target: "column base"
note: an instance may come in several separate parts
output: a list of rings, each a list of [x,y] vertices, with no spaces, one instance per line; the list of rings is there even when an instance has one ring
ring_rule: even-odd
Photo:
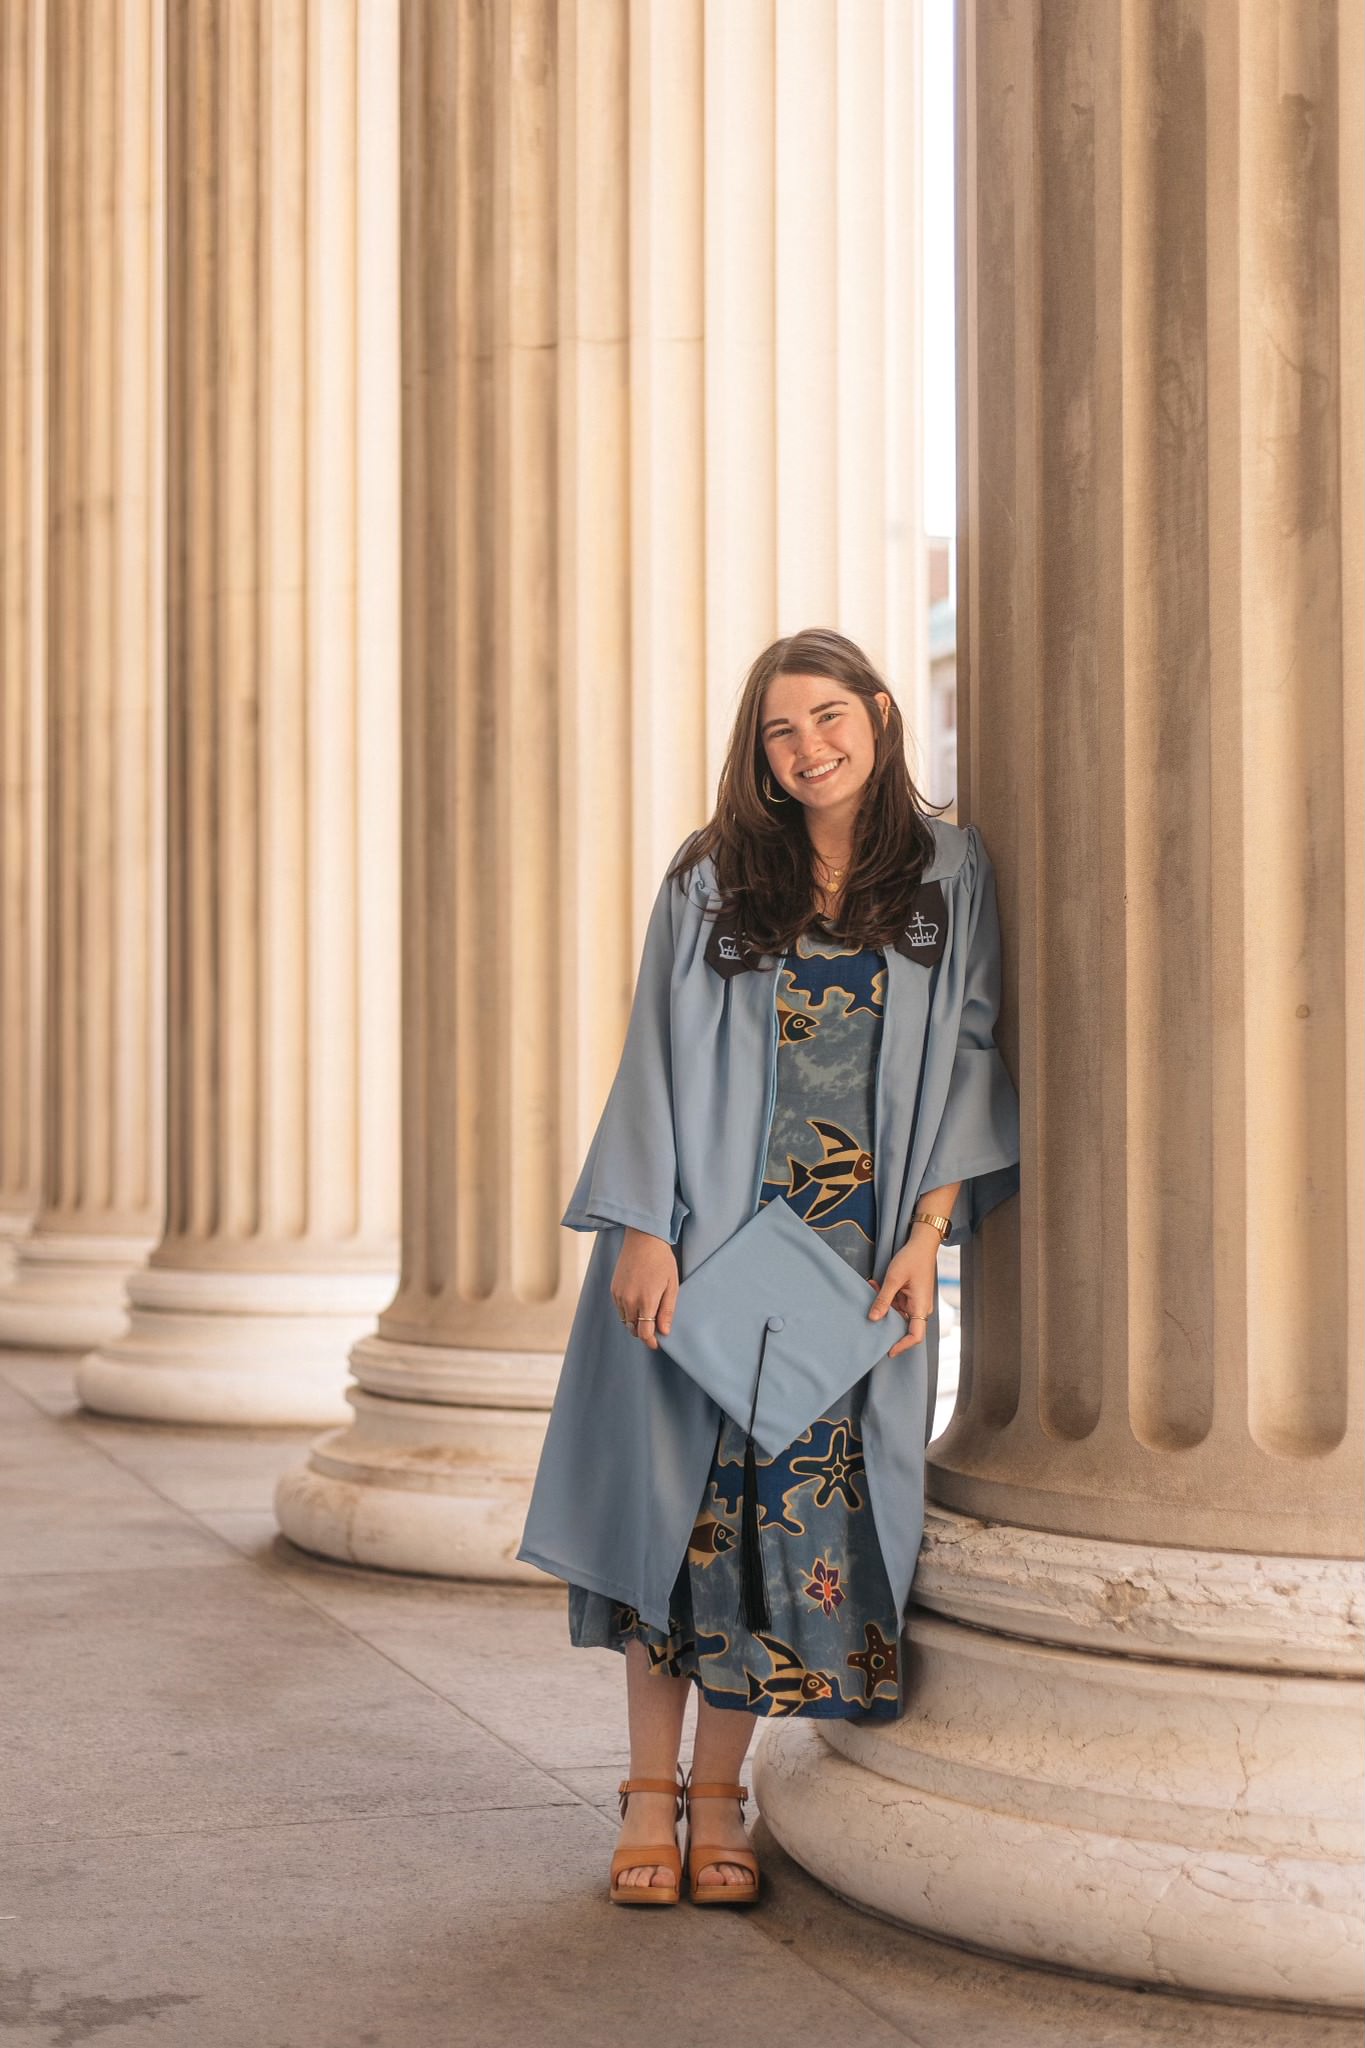
[[[152,1249],[152,1238],[65,1233],[36,1229],[14,1243],[12,1273],[0,1293],[0,1346],[22,1350],[83,1351],[117,1336],[127,1322],[126,1283]]]
[[[349,1351],[393,1296],[395,1275],[380,1273],[272,1273],[145,1267],[127,1283],[127,1333],[91,1352],[78,1367],[75,1390],[86,1407],[108,1414],[160,1422],[252,1427],[325,1425],[345,1417]]]
[[[437,1400],[371,1392],[364,1383],[348,1388],[352,1422],[313,1445],[305,1466],[280,1478],[274,1508],[282,1531],[299,1547],[336,1561],[411,1573],[545,1587],[559,1582],[516,1558],[560,1362],[558,1356],[476,1352],[369,1337],[355,1348],[356,1379],[440,1391]]]
[[[769,1722],[755,1757],[754,1783],[765,1820],[787,1853],[842,1897],[894,1921],[998,1955],[1129,1983],[1345,2012],[1362,2009],[1361,1686],[1340,1677],[1124,1652],[1117,1626],[1107,1651],[1028,1640],[1037,1602],[1020,1602],[1018,1635],[913,1609],[901,1654],[909,1657],[907,1714],[895,1724]],[[1268,1598],[1282,1598],[1290,1581],[1319,1580],[1319,1608],[1338,1612],[1324,1631],[1326,1662],[1336,1669],[1344,1616],[1360,1617],[1350,1568],[1337,1560],[1265,1560]],[[930,1558],[950,1520],[966,1528],[999,1624],[1004,1618],[1000,1587],[1017,1566],[1020,1531],[934,1513],[925,1523]],[[1122,1584],[1135,1547],[1051,1536],[1041,1540],[1077,1553],[1076,1579]],[[1170,1583],[1215,1584],[1223,1559],[1208,1553],[1202,1575],[1188,1565],[1198,1553],[1170,1552]],[[1253,1558],[1240,1558],[1234,1631],[1245,1644]],[[1210,1600],[1196,1629],[1209,1642],[1216,1626]],[[1078,1623],[1088,1637],[1100,1626],[1093,1610]],[[952,1571],[967,1574],[960,1541]]]
[[[0,1207],[0,1291],[8,1286],[14,1276],[18,1245],[28,1233],[32,1224],[32,1215]]]

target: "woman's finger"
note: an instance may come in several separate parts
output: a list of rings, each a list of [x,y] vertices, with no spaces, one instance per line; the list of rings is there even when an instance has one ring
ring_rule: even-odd
[[[655,1336],[668,1335],[671,1328],[672,1314],[678,1290],[678,1282],[672,1279],[665,1286],[656,1309]]]

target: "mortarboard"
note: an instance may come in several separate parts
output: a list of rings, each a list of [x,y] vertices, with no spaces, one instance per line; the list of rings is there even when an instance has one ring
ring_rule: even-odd
[[[780,1453],[908,1333],[909,1323],[892,1306],[875,1322],[867,1317],[875,1293],[867,1281],[781,1195],[770,1200],[680,1282],[668,1335],[658,1335],[658,1346],[746,1431],[742,1540],[745,1623],[752,1629],[768,1626],[757,1524],[755,1441],[769,1457]]]

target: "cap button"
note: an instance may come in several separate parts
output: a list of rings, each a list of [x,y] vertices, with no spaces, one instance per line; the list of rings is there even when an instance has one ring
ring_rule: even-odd
[[[783,1330],[784,1324],[784,1318],[778,1315],[770,1315],[767,1319],[767,1326],[768,1330],[775,1332]]]

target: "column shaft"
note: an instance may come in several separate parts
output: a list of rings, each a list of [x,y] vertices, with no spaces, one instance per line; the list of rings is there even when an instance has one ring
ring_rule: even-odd
[[[0,1071],[0,1284],[11,1278],[13,1242],[29,1228],[41,1198],[44,815],[44,529],[45,141],[46,0],[16,0],[0,17],[0,913],[0,1040],[6,1051]]]
[[[396,21],[380,0],[347,0],[316,13],[302,1],[176,0],[169,12],[171,324],[170,393],[170,958],[169,1179],[165,1235],[132,1285],[129,1334],[84,1363],[79,1386],[88,1404],[122,1413],[198,1421],[323,1421],[342,1413],[346,1351],[392,1288],[397,1233],[397,610]]]
[[[971,0],[959,13],[960,543],[958,641],[964,813],[981,824],[997,866],[1007,987],[997,1036],[1021,1084],[1024,1186],[967,1250],[962,1395],[929,1460],[930,1506],[909,1629],[910,1711],[893,1729],[773,1730],[755,1772],[764,1813],[786,1846],[850,1897],[932,1931],[1047,1963],[1220,1994],[1356,2006],[1360,1923],[1359,1584],[1361,1437],[1362,698],[1362,17],[1358,6],[1277,0],[1117,9],[1100,0]]]
[[[914,543],[883,535],[886,484],[877,403],[887,351],[877,223],[862,213],[876,182],[855,100],[879,84],[883,10],[837,27],[834,8],[816,8],[807,34],[765,0],[656,0],[593,6],[517,0],[494,10],[466,1],[403,13],[404,683],[405,863],[403,1272],[397,1297],[354,1354],[356,1423],[322,1441],[276,1495],[282,1527],[303,1546],[388,1567],[512,1579],[539,1577],[514,1556],[587,1250],[558,1224],[619,1058],[645,920],[669,855],[705,816],[743,672],[768,640],[823,611],[865,635],[877,657],[912,603]],[[778,140],[762,110],[773,105],[780,44],[827,115],[836,101],[820,67],[836,49],[846,79],[835,156],[837,199],[811,242],[803,102]],[[798,331],[842,279],[843,384],[824,340]],[[799,318],[780,343],[774,316],[778,275]],[[791,372],[781,410],[772,392],[778,346]],[[706,328],[707,280],[722,294],[713,335]]]
[[[46,12],[46,553],[44,639],[46,788],[44,1058],[41,1202],[32,1233],[19,1244],[14,1278],[0,1297],[0,1341],[18,1345],[82,1347],[122,1327],[124,1277],[160,1227],[163,1185],[164,797],[164,488],[160,453],[163,421],[162,42],[160,9],[149,0],[112,0],[101,8],[50,0]]]

